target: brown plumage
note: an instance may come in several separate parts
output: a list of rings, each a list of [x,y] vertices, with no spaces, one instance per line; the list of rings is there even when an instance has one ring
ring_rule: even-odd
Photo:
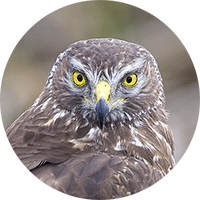
[[[174,153],[172,133],[171,129],[167,124],[167,117],[165,111],[165,98],[162,81],[155,59],[146,49],[139,45],[115,39],[91,39],[84,41],[79,41],[69,46],[67,50],[59,55],[49,75],[43,91],[33,105],[20,116],[7,130],[9,140],[14,150],[20,159],[29,170],[41,180],[52,187],[62,192],[78,197],[94,199],[108,199],[121,197],[136,193],[150,186],[159,180],[174,167]]]

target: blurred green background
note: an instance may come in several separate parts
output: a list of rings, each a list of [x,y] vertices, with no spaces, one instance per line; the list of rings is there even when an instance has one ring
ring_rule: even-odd
[[[183,45],[174,33],[164,24],[152,15],[140,9],[123,3],[104,1],[89,1],[75,4],[62,8],[50,14],[42,19],[29,30],[18,43],[9,60],[4,74],[1,91],[1,105],[2,117],[5,129],[34,102],[42,90],[46,81],[48,73],[53,65],[59,53],[64,51],[68,45],[76,41],[91,38],[100,38],[104,37],[111,38],[116,38],[140,44],[146,48],[153,54],[157,61],[163,78],[165,91],[167,100],[166,108],[170,115],[169,123],[172,128],[174,133],[176,162],[178,162],[184,153],[188,146],[194,133],[198,117],[199,109],[199,91],[197,78],[193,64],[186,50]]]

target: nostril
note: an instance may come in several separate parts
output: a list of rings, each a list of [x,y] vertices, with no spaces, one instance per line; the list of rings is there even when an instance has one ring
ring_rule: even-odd
[[[97,104],[97,96],[98,95],[94,94],[94,99]]]
[[[109,102],[111,97],[111,95],[109,93],[107,100],[107,102]]]

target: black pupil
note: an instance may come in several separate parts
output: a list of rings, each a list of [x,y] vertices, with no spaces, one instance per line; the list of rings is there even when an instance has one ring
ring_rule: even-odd
[[[77,76],[77,79],[80,83],[83,79],[83,78],[80,74]]]
[[[126,83],[131,83],[132,81],[132,77],[128,76],[126,80],[128,82]]]

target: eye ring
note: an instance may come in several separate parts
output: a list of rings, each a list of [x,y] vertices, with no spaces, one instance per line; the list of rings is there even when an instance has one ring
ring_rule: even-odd
[[[86,84],[86,80],[82,73],[81,73],[78,71],[74,71],[72,75],[72,79],[75,85],[80,87],[85,85]]]
[[[130,73],[132,74],[128,74],[123,81],[122,84],[123,85],[130,87],[135,86],[133,85],[137,84],[138,80],[138,75],[135,73]]]

